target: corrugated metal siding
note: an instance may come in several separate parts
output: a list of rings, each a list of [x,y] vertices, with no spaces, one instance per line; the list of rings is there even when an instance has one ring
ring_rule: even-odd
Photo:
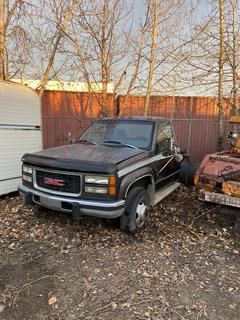
[[[206,97],[180,97],[158,96],[152,96],[150,100],[149,116],[160,116],[172,119],[180,148],[190,150],[192,161],[200,161],[206,153],[215,152],[216,144],[218,101],[216,98]],[[46,91],[43,97],[43,131],[44,135],[43,140],[45,148],[68,143],[68,133],[71,132],[73,137],[78,137],[90,123],[89,96],[87,93],[69,93]],[[144,114],[145,96],[135,96],[129,95],[124,106],[125,96],[119,96],[116,104],[122,116],[140,116]],[[224,103],[224,132],[226,136],[229,127],[228,122],[231,106],[230,102],[226,100]],[[101,94],[95,94],[93,99],[94,117],[98,119],[101,109]],[[115,112],[111,95],[109,95],[109,116],[113,116]]]
[[[148,116],[160,116],[172,119],[173,125],[176,133],[177,139],[181,149],[185,149],[190,151],[192,161],[201,161],[201,160],[205,154],[215,152],[216,148],[217,119],[218,109],[218,101],[216,98],[208,97],[180,97],[158,96],[151,96]],[[145,97],[141,96],[133,96],[129,97],[125,106],[122,110],[121,115],[125,116],[144,115],[144,107]],[[227,99],[224,103],[224,135],[226,136],[229,129],[228,120],[231,108],[231,103]],[[119,96],[119,107],[121,111],[121,105],[124,100],[124,96]],[[226,139],[224,142],[226,147]]]
[[[43,139],[43,147],[46,148],[66,144],[69,142],[68,135],[70,132],[72,136],[74,138],[78,138],[90,123],[90,111],[89,94],[87,93],[66,92],[56,91],[45,91],[42,99]],[[101,94],[94,93],[92,98],[93,102],[93,114],[94,118],[98,118],[101,111]],[[109,107],[107,111],[110,116],[114,116],[114,112],[112,95],[108,95],[108,105]]]

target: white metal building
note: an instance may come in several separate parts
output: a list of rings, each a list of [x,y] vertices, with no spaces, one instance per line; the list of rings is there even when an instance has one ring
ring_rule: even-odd
[[[89,92],[89,88],[86,82],[63,81],[52,80],[49,80],[45,86],[45,90],[50,91],[64,91],[69,92],[67,91],[74,92]],[[12,81],[26,85],[31,88],[34,89],[39,89],[41,84],[41,80],[23,79],[13,79]],[[102,91],[102,83],[98,82],[92,82],[91,84],[91,88],[93,92],[97,92],[101,93]],[[108,83],[107,86],[107,92],[109,93],[113,93],[114,87],[113,83]]]
[[[4,81],[0,81],[0,195],[15,191],[16,191],[21,177],[21,158],[24,153],[39,151],[42,147],[41,116],[41,107],[39,95],[34,90],[23,85],[12,82]]]

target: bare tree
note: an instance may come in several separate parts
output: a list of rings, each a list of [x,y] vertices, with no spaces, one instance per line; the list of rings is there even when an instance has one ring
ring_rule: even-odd
[[[226,13],[225,32],[226,33],[225,40],[225,47],[226,63],[229,65],[231,74],[232,82],[232,91],[231,89],[233,99],[232,100],[232,112],[235,116],[238,112],[238,90],[239,84],[238,86],[239,77],[238,73],[240,62],[239,50],[240,48],[239,38],[240,34],[239,35],[240,30],[239,26],[239,17],[237,13],[237,0],[229,0],[227,4],[228,4]]]
[[[238,94],[237,75],[237,64],[236,60],[237,56],[237,44],[238,36],[236,30],[236,16],[237,2],[236,0],[232,0],[231,2],[232,8],[232,61],[233,81],[233,112],[236,116],[238,107],[237,109],[238,102],[237,104]]]
[[[83,77],[87,84],[89,96],[89,104],[90,114],[90,118],[93,119],[93,101],[94,89],[92,85],[92,83],[90,79],[90,75],[86,59],[85,58],[82,51],[81,44],[79,43],[77,38],[70,35],[71,34],[67,34],[65,35],[69,38],[75,49],[75,54],[78,58],[80,63],[80,66],[83,72]]]
[[[5,78],[5,58],[4,60],[5,54],[5,42],[4,31],[5,27],[4,18],[4,8],[5,8],[4,4],[4,0],[0,0],[0,80],[4,80]]]
[[[126,0],[105,0],[102,2],[82,2],[79,6],[78,14],[75,14],[75,22],[72,26],[75,35],[70,37],[75,49],[72,53],[72,59],[75,69],[77,65],[74,57],[81,58],[79,67],[84,65],[84,68],[78,68],[78,77],[83,77],[83,79],[89,83],[93,83],[99,86],[99,91],[101,91],[101,116],[107,116],[107,105],[114,103],[114,99],[118,89],[122,84],[126,77],[127,72],[132,64],[130,36],[131,24],[131,20],[129,16],[130,11]],[[111,82],[113,92],[112,99],[108,97],[108,90]]]
[[[8,62],[8,49],[7,44],[8,38],[7,40],[8,35],[7,33],[14,16],[16,13],[17,9],[21,9],[22,4],[23,6],[23,1],[21,0],[15,0],[10,6],[10,2],[5,0],[0,0],[0,79],[3,80],[8,80],[10,77],[8,67],[9,69]]]
[[[217,135],[217,149],[218,151],[222,150],[223,140],[223,90],[224,62],[224,14],[223,10],[224,0],[219,0],[219,10],[220,14],[219,19],[220,17],[219,26],[220,41],[219,48],[219,75],[218,96],[218,116]]]
[[[57,31],[52,48],[48,61],[46,68],[44,72],[43,77],[39,90],[39,94],[41,97],[43,93],[46,85],[49,79],[49,75],[54,63],[55,58],[57,50],[58,50],[60,42],[64,35],[65,35],[66,29],[72,16],[73,11],[76,5],[79,1],[80,0],[73,0],[67,8],[63,18],[61,19],[58,15],[57,20],[58,18],[59,22],[57,25]]]
[[[149,11],[149,1],[148,4],[146,14],[145,21],[144,25],[140,28],[140,34],[139,39],[140,37],[139,43],[136,49],[136,57],[134,61],[134,66],[131,78],[127,87],[127,88],[122,105],[119,113],[121,116],[121,114],[124,110],[130,93],[132,89],[133,89],[138,76],[140,64],[142,59],[142,55],[144,44],[144,39],[148,23]],[[136,41],[137,43],[139,42],[137,41]]]
[[[28,41],[24,52],[25,60],[20,57],[23,47],[19,41],[18,46],[5,45],[5,61],[9,60],[15,69],[8,72],[9,63],[5,63],[6,74],[19,75],[23,78],[36,78],[42,80],[39,88],[41,96],[49,79],[72,80],[86,82],[89,92],[90,116],[94,115],[92,101],[98,84],[101,95],[99,102],[102,106],[102,115],[107,115],[108,103],[113,104],[118,94],[126,95],[122,103],[125,106],[130,93],[146,94],[145,116],[148,112],[151,94],[168,94],[174,82],[176,88],[175,92],[189,83],[188,75],[192,77],[191,81],[197,84],[203,79],[202,74],[207,74],[212,82],[217,81],[218,36],[216,32],[209,36],[212,31],[209,25],[208,16],[204,24],[199,24],[196,20],[194,33],[190,33],[190,20],[194,19],[194,11],[202,0],[168,0],[145,0],[142,5],[142,11],[145,3],[145,15],[141,13],[141,17],[138,21],[132,10],[133,1],[121,0],[104,0],[100,1],[74,0],[51,0],[28,1],[28,8],[31,8],[31,14],[22,10],[27,6],[25,1],[21,0],[12,1],[0,0],[1,8],[3,2],[12,4],[4,14],[4,28],[6,24],[6,12],[10,13],[16,3],[18,4],[10,21],[19,21],[18,26],[14,30],[20,40],[20,32]],[[14,60],[14,47],[19,52],[18,59]],[[108,91],[110,83],[113,95],[109,98]],[[0,40],[2,34],[3,24],[0,19]],[[236,70],[235,84],[238,80],[238,74]],[[212,12],[210,16],[211,20],[216,12]],[[186,69],[186,61],[190,67]],[[236,69],[238,68],[238,61],[236,61]],[[12,39],[16,35],[11,33]],[[238,51],[238,44],[234,50]],[[232,66],[235,62],[231,58]],[[229,48],[228,55],[231,53]],[[212,26],[216,28],[213,22]]]
[[[182,0],[171,0],[167,2],[162,0],[156,2],[153,0],[146,2],[151,8],[151,13],[144,36],[145,45],[141,53],[142,56],[140,69],[138,73],[138,87],[141,88],[141,94],[146,92],[145,111],[146,116],[149,106],[149,102],[151,94],[170,94],[173,83],[179,83],[178,79],[182,74],[186,60],[191,56],[193,52],[192,45],[193,41],[197,39],[203,30],[197,30],[192,35],[189,31],[189,20],[193,19],[197,5],[197,0],[195,6],[188,6],[188,1]],[[179,73],[176,77],[177,69]],[[155,16],[154,11],[158,13]],[[178,84],[176,89],[180,88]],[[184,19],[187,15],[188,19]]]
[[[103,5],[102,11],[101,28],[101,56],[102,76],[102,112],[105,117],[107,114],[107,109],[106,111],[107,105],[107,86],[108,78],[107,73],[108,75],[107,66],[107,47],[106,49],[107,41],[107,33],[106,35],[107,30],[106,29],[107,25],[108,11],[109,6],[108,0],[104,0]]]
[[[158,14],[159,16],[158,9],[158,0],[148,0],[151,1],[151,2],[153,14],[152,24],[151,43],[151,48],[149,62],[149,66],[148,81],[146,97],[144,112],[144,115],[147,116],[149,105],[150,97],[152,90],[153,77],[154,67],[154,62],[156,51],[156,40],[157,36],[158,18]]]

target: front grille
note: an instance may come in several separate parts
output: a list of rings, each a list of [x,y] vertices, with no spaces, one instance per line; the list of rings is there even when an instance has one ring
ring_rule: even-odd
[[[81,191],[81,178],[79,175],[75,175],[66,173],[58,173],[39,170],[36,170],[36,186],[44,189],[51,190],[54,192],[59,192],[73,194],[79,195]]]

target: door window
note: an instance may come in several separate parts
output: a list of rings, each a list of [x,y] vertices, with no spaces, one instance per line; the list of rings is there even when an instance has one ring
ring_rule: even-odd
[[[168,152],[172,150],[172,146],[176,143],[175,136],[172,127],[170,123],[160,123],[158,129],[157,139],[156,148],[156,153]]]

